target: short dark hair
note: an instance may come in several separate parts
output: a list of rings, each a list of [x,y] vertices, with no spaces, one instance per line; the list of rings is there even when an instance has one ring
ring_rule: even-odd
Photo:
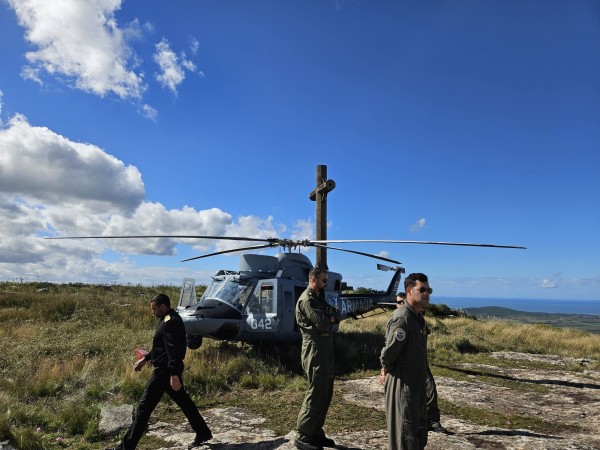
[[[397,297],[401,297],[399,298],[405,299],[406,297],[406,293],[404,292],[398,292],[396,296]]]
[[[151,299],[151,303],[155,303],[157,306],[164,305],[165,305],[170,308],[170,299],[167,294],[162,293],[157,295]]]
[[[423,283],[428,283],[428,276],[422,273],[411,273],[404,279],[405,292],[416,285],[417,281],[419,281]]]
[[[321,273],[327,273],[327,270],[321,267],[312,267],[309,273],[309,280],[313,278],[318,278]]]

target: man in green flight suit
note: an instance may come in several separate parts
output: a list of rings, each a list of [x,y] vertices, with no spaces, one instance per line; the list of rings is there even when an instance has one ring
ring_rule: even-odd
[[[390,450],[423,450],[427,443],[426,385],[428,361],[427,356],[427,331],[421,311],[427,306],[432,290],[429,285],[427,275],[420,273],[414,273],[407,276],[404,282],[407,302],[394,311],[387,324],[386,343],[380,358],[385,376],[385,404],[388,435],[388,445]]]
[[[298,437],[295,441],[295,446],[302,450],[321,450],[325,447],[335,447],[335,442],[331,439],[326,437],[323,428],[327,412],[333,395],[334,373],[334,352],[332,326],[340,321],[333,310],[326,302],[324,292],[328,282],[327,271],[317,267],[310,269],[309,286],[300,296],[296,305],[296,319],[302,335],[302,344],[301,359],[303,368],[306,373],[310,385],[307,391],[298,417],[297,426]]]
[[[453,434],[441,425],[441,416],[437,399],[438,397],[436,384],[429,366],[427,369],[426,392],[427,416],[428,430],[445,434]],[[405,292],[398,292],[396,298],[397,308],[404,304],[406,297]],[[381,370],[380,383],[382,386],[385,382],[385,375],[383,367]],[[425,309],[422,309],[421,315],[425,315]]]

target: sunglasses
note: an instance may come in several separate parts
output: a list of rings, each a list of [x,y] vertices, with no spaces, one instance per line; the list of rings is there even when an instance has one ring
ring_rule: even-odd
[[[418,290],[421,294],[426,293],[426,292],[431,295],[433,293],[433,289],[429,287],[420,287]]]

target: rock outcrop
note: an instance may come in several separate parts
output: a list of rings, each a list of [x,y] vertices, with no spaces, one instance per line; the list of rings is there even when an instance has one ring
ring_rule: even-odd
[[[485,426],[458,419],[442,413],[442,424],[454,434],[429,433],[428,450],[510,449],[535,450],[589,450],[600,449],[600,372],[586,369],[589,360],[575,361],[583,367],[580,372],[565,371],[563,365],[567,363],[574,364],[565,358],[510,353],[494,353],[495,358],[528,359],[556,365],[556,369],[539,369],[535,370],[466,364],[460,367],[465,376],[463,380],[441,377],[435,378],[440,398],[456,404],[502,413],[508,416],[532,416],[544,421],[563,425],[556,432],[540,433],[524,429],[512,429],[507,422],[506,428]],[[281,437],[262,426],[264,419],[242,408],[213,408],[202,412],[212,429],[214,438],[200,449],[239,450],[292,450],[295,431]],[[372,408],[383,409],[383,389],[376,377],[337,382],[346,401]],[[343,448],[358,450],[385,450],[387,435],[384,423],[382,428],[374,431],[329,435]],[[184,450],[195,436],[186,424],[170,424],[159,422],[150,426],[149,433],[169,443],[160,450]],[[484,373],[498,380],[544,385],[546,393],[536,393],[530,389],[517,390],[506,386],[501,382],[482,382],[479,376]]]

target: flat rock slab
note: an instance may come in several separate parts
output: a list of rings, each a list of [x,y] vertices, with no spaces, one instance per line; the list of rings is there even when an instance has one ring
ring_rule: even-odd
[[[564,371],[561,366],[574,361],[559,357],[542,357],[543,362],[555,364],[556,370],[539,369],[529,370],[473,364],[466,364],[459,367],[464,373],[466,379],[460,380],[444,377],[436,378],[439,397],[455,404],[474,407],[502,413],[510,417],[511,414],[538,417],[542,420],[567,425],[566,430],[555,433],[539,433],[529,430],[483,426],[442,414],[442,424],[455,434],[429,433],[428,450],[510,449],[515,450],[600,450],[600,372],[586,369],[581,372]],[[296,436],[294,430],[281,437],[263,427],[265,419],[239,407],[202,410],[213,433],[213,440],[198,449],[233,450],[293,450]],[[336,382],[345,400],[365,407],[383,410],[383,389],[376,376],[364,379]],[[387,446],[387,433],[383,422],[380,429],[374,431],[345,433],[340,435],[330,434],[341,449],[362,450],[385,450]],[[186,423],[176,425],[159,422],[150,426],[149,433],[165,441],[169,445],[158,450],[185,450],[195,435]],[[527,389],[512,389],[508,386],[514,382],[544,385],[549,392],[537,393]],[[512,353],[497,354],[497,358],[527,359],[540,356]],[[501,383],[485,383],[478,375],[510,381],[506,386]],[[588,366],[589,360],[577,360],[583,367]]]

